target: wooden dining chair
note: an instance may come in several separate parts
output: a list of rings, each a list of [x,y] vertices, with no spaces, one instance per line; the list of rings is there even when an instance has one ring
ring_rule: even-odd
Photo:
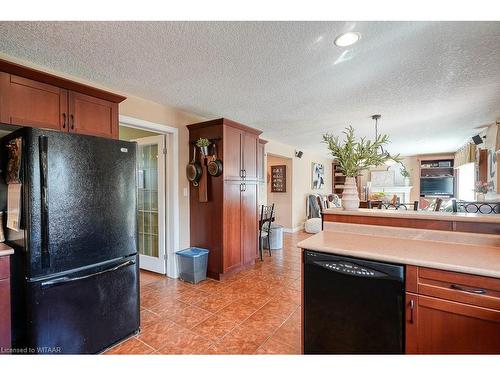
[[[260,260],[263,261],[263,242],[267,239],[268,248],[270,257],[272,256],[270,244],[270,239],[271,225],[274,220],[274,203],[270,206],[262,205],[261,208],[259,224],[259,252]]]

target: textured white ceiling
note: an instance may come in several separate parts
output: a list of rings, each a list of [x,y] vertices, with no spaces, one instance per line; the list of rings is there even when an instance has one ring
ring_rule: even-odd
[[[389,134],[392,140],[389,150],[407,155],[423,153],[455,151],[469,136],[477,133],[476,127],[493,122],[500,113],[500,22],[84,22],[0,22],[0,52],[98,83],[103,85],[209,117],[226,117],[264,130],[264,136],[305,149],[322,149],[321,134],[328,131],[338,133],[348,124],[353,125],[360,135],[373,136],[374,129],[370,114],[381,113],[380,131]],[[338,48],[332,43],[337,35],[350,29],[360,32],[363,38],[352,47]]]

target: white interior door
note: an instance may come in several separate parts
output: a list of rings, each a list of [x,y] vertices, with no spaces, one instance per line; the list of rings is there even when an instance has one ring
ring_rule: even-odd
[[[137,155],[137,200],[138,244],[140,257],[139,268],[163,274],[166,274],[166,259],[165,255],[166,233],[165,216],[166,218],[165,206],[165,185],[166,167],[165,144],[166,140],[164,135],[140,138],[135,140],[138,144]]]

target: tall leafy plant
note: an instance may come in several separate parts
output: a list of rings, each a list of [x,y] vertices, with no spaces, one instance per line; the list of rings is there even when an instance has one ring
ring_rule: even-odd
[[[342,132],[345,136],[345,140],[340,140],[339,137],[328,133],[324,134],[322,143],[326,143],[331,154],[338,162],[340,167],[347,177],[355,177],[361,174],[361,172],[375,166],[381,165],[390,160],[398,162],[402,161],[399,155],[392,156],[382,148],[389,143],[389,139],[388,135],[379,135],[373,140],[368,140],[364,137],[356,139],[353,126],[349,126]]]

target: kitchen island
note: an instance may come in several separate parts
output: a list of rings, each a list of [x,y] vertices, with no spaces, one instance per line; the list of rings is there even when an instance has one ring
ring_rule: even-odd
[[[303,249],[303,304],[303,344],[305,353],[311,352],[307,347],[312,323],[308,323],[307,315],[313,311],[317,322],[321,310],[317,297],[311,299],[311,280],[319,279],[312,272],[323,273],[323,283],[328,285],[327,272],[344,273],[341,278],[337,274],[335,281],[347,285],[340,285],[340,296],[345,299],[347,294],[341,289],[350,290],[359,297],[363,279],[377,276],[377,264],[382,266],[391,265],[403,267],[404,273],[401,293],[396,299],[401,302],[400,310],[403,322],[404,341],[401,352],[434,354],[443,353],[500,353],[500,236],[472,233],[464,233],[365,225],[357,225],[331,222],[325,224],[325,230],[299,243],[299,247]],[[337,326],[332,338],[344,331],[342,327],[359,325],[353,317],[376,314],[376,310],[363,312],[352,309],[352,315],[336,318],[344,320],[340,330]],[[326,317],[334,316],[335,310],[343,301],[338,295],[328,295],[329,288],[323,288],[321,300],[329,306],[330,311],[326,312]],[[375,295],[379,285],[384,285],[382,281],[377,285],[372,281],[368,289]],[[316,255],[318,260],[315,268],[308,264],[307,256],[314,261]],[[356,288],[349,289],[348,282],[354,278],[358,284]],[[327,327],[323,325],[321,331],[316,330],[314,334],[326,335]],[[374,274],[366,265],[368,261],[375,262]],[[358,305],[366,309],[367,303]],[[379,273],[381,281],[384,274]],[[386,298],[383,294],[377,298]]]
[[[330,222],[375,225],[401,227],[461,232],[493,234],[500,234],[500,215],[496,214],[485,215],[485,214],[422,211],[402,210],[370,209],[360,209],[352,211],[344,210],[340,208],[330,208],[323,211],[323,219],[324,223]]]

